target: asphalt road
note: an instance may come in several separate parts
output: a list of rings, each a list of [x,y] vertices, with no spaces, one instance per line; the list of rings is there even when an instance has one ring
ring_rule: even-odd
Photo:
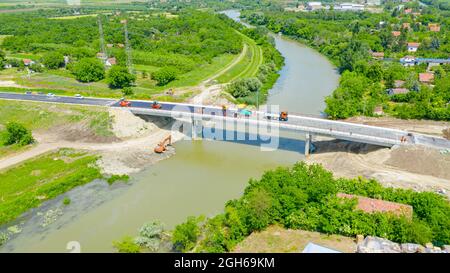
[[[110,105],[116,101],[109,99],[85,98],[79,98],[64,96],[49,96],[45,94],[36,94],[14,93],[0,93],[0,99],[26,100],[34,101],[49,102],[57,103],[78,104],[92,105],[105,106]]]

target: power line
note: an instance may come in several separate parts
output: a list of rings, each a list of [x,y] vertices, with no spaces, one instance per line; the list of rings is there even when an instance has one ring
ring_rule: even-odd
[[[101,18],[102,17],[98,16],[98,22],[99,30],[100,40],[101,54],[102,52],[104,56],[106,60],[107,59],[107,55],[105,47],[104,38],[103,28]]]

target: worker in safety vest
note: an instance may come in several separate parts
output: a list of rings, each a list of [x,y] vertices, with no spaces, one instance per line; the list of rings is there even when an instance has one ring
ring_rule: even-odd
[[[223,116],[226,116],[227,108],[227,106],[226,105],[222,105],[222,108]]]

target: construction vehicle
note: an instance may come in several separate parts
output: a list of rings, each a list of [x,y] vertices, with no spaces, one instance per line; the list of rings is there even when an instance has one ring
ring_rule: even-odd
[[[279,119],[279,121],[288,121],[288,112],[282,111],[284,112],[280,112]]]
[[[152,109],[161,109],[162,107],[162,105],[156,101],[154,101],[151,106]]]
[[[167,145],[171,145],[171,135],[169,135],[159,143],[158,144],[155,148],[154,151],[156,153],[162,153],[167,150],[166,149]]]
[[[121,102],[118,104],[122,107],[129,107],[131,106],[131,102],[126,100],[123,98],[119,101]]]

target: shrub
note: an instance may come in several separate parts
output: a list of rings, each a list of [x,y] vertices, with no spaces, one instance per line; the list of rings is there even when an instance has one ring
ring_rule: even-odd
[[[64,206],[65,205],[69,205],[71,203],[71,199],[67,197],[65,197],[63,201]]]
[[[104,66],[100,60],[93,58],[84,58],[77,62],[72,64],[68,67],[75,76],[78,81],[83,82],[95,82],[103,79],[105,76]]]
[[[157,81],[157,85],[162,86],[166,85],[170,82],[176,79],[177,75],[177,70],[171,67],[164,67],[160,69],[159,70],[152,73],[152,79]]]
[[[6,139],[4,144],[7,145],[11,145],[16,144],[20,146],[24,146],[30,144],[34,142],[31,131],[29,130],[23,125],[19,123],[15,122],[9,122],[6,127]]]
[[[251,94],[251,93],[259,91],[262,86],[262,85],[261,81],[257,78],[247,78],[243,79],[239,79],[234,81],[227,87],[227,91],[236,98],[245,97]]]
[[[192,250],[195,246],[199,235],[200,235],[199,223],[201,218],[189,217],[186,222],[176,226],[175,230],[173,232],[172,241],[175,251],[186,252]]]
[[[114,66],[109,70],[108,75],[108,82],[110,87],[113,88],[121,88],[130,87],[134,82],[136,78],[134,75],[129,73],[127,68],[126,67],[118,66]]]
[[[42,58],[42,63],[49,69],[57,69],[63,66],[64,64],[64,57],[61,53],[57,52],[47,52]]]
[[[159,248],[161,242],[162,236],[164,229],[163,225],[159,221],[155,221],[153,222],[144,224],[140,229],[139,232],[139,236],[135,238],[134,242],[139,246],[143,246],[147,248],[152,251],[157,251]]]
[[[119,253],[139,253],[140,251],[140,247],[139,245],[135,243],[133,238],[129,236],[125,236],[121,241],[114,241],[113,244],[114,248],[116,248],[117,249]]]

